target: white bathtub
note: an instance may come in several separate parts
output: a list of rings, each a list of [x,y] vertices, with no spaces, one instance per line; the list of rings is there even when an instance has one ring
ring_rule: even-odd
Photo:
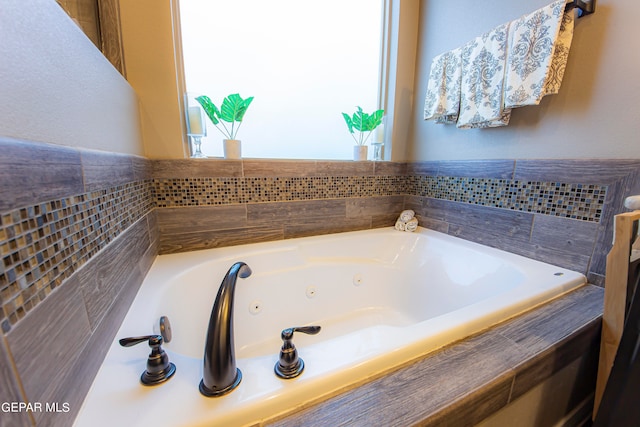
[[[264,420],[330,394],[500,322],[586,283],[584,275],[425,229],[410,234],[388,228],[158,256],[115,338],[151,334],[161,316],[169,316],[173,331],[173,340],[163,346],[177,369],[176,375],[163,385],[146,387],[138,383],[150,348],[145,344],[123,349],[115,339],[76,420],[76,426],[241,426]],[[228,395],[216,398],[203,397],[197,388],[202,376],[202,359],[209,316],[219,285],[229,267],[236,261],[245,261],[254,274],[237,282],[234,314],[237,365],[244,375],[240,386]],[[280,331],[286,327],[320,324],[322,331],[314,337],[296,333],[293,341],[305,363],[305,371],[296,379],[284,380],[273,375],[281,344]]]

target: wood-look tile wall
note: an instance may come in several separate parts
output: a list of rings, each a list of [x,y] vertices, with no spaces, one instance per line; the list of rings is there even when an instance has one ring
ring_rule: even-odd
[[[604,285],[604,261],[611,245],[613,216],[623,211],[624,196],[640,193],[640,160],[528,160],[444,161],[415,163],[241,160],[237,161],[209,160],[168,160],[154,162],[154,175],[160,240],[160,254],[287,238],[388,226],[392,225],[402,209],[410,208],[416,212],[422,226],[581,272],[593,283]]]
[[[154,174],[160,242],[160,253],[169,253],[249,243],[373,228],[393,225],[404,204],[404,187],[406,164],[340,161],[247,160],[233,161],[208,159],[204,160],[154,160]]]
[[[512,160],[409,163],[265,160],[157,160],[4,139],[0,141],[0,189],[0,249],[3,259],[0,265],[0,319],[3,331],[0,360],[5,360],[2,371],[4,401],[69,402],[72,410],[66,414],[16,414],[0,419],[0,424],[20,425],[37,424],[66,425],[74,417],[124,315],[156,254],[387,226],[391,226],[402,209],[413,208],[423,226],[587,273],[593,282],[603,284],[605,259],[611,240],[613,215],[622,211],[623,196],[640,193],[640,161],[596,160]],[[571,207],[559,212],[519,210],[517,205],[503,205],[499,196],[484,197],[482,206],[475,196],[460,199],[460,193],[482,191],[485,185],[495,188],[515,182],[552,191],[555,183],[593,185],[603,196],[586,202],[573,198],[572,203],[590,205],[582,219],[569,219]],[[588,211],[598,203],[601,209]]]
[[[404,206],[415,210],[422,225],[456,236],[584,273],[592,284],[604,285],[605,266],[606,256],[611,247],[613,232],[613,216],[624,211],[624,198],[630,195],[640,194],[640,160],[577,160],[442,161],[408,164],[408,176],[446,176],[507,179],[520,182],[536,182],[593,185],[606,190],[597,221],[579,221],[566,216],[557,216],[519,210],[513,207],[505,209],[437,199],[420,195],[408,195]]]
[[[1,402],[28,402],[34,404],[58,403],[62,412],[2,412],[0,426],[41,425],[66,426],[72,423],[130,304],[157,253],[157,225],[151,197],[150,163],[145,158],[76,149],[53,145],[2,139],[0,143],[0,189],[0,250],[3,256],[0,271],[0,316],[3,332],[0,348],[0,373],[2,380]]]

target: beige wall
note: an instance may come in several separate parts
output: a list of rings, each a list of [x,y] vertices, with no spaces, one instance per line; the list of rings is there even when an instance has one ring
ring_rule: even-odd
[[[185,126],[182,116],[182,95],[184,91],[182,57],[180,45],[178,12],[174,0],[120,0],[121,25],[127,81],[134,87],[140,99],[143,136],[146,156],[150,158],[163,159],[188,157]]]
[[[54,0],[2,0],[0,15],[0,136],[139,155],[143,154],[136,94],[131,87],[112,66]]]
[[[419,27],[419,14],[420,0],[390,0],[386,1],[387,9],[387,24],[389,28],[388,49],[383,52],[383,62],[388,63],[387,74],[383,73],[382,79],[385,89],[386,101],[384,105],[385,113],[385,160],[389,160],[401,162],[406,161],[409,150],[409,138],[411,114],[414,101],[414,93],[413,86],[415,77],[417,42]]]
[[[462,45],[475,36],[547,4],[550,0],[531,0],[527,1],[497,0],[486,2],[471,0],[458,0],[454,2],[435,0],[421,0],[420,27],[415,89],[416,93],[412,120],[410,160],[427,160],[513,158],[640,158],[640,78],[640,52],[634,42],[640,38],[640,3],[635,0],[598,0],[596,13],[577,20],[569,61],[560,94],[544,98],[541,105],[514,110],[509,127],[493,129],[458,130],[453,126],[438,125],[423,120],[423,104],[431,61],[435,55]]]

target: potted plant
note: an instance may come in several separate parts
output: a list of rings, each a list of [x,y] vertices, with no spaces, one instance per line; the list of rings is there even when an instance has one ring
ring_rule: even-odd
[[[349,130],[356,143],[354,147],[354,160],[367,160],[367,146],[365,145],[372,132],[377,126],[381,124],[384,114],[384,110],[377,110],[370,114],[365,113],[359,105],[356,112],[351,116],[345,113],[342,113]],[[359,132],[357,136],[355,134],[355,130]]]
[[[228,159],[237,159],[241,158],[241,142],[236,137],[244,116],[254,97],[244,99],[238,94],[232,94],[223,99],[220,109],[214,104],[208,96],[204,95],[197,97],[196,100],[203,108],[208,117],[217,129],[226,137],[223,141],[224,145],[224,157]],[[225,125],[225,122],[230,124],[230,126]]]

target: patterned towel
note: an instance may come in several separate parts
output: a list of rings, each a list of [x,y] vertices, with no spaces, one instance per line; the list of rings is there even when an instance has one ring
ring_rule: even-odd
[[[462,74],[460,112],[457,124],[457,128],[480,128],[506,126],[510,118],[510,110],[503,109],[503,87],[505,72],[509,23],[496,27],[496,28],[468,43],[462,49],[461,61],[462,65]]]
[[[429,78],[424,107],[424,120],[434,120],[438,123],[456,123],[458,116],[460,104],[461,62],[461,49],[459,48],[452,51],[446,52],[435,57],[432,62]]]
[[[563,78],[573,34],[575,11],[565,12],[565,0],[559,0],[547,6],[520,18],[512,22],[509,33],[509,47],[505,80],[505,108],[510,108],[528,105],[537,105],[545,95],[558,93]]]

